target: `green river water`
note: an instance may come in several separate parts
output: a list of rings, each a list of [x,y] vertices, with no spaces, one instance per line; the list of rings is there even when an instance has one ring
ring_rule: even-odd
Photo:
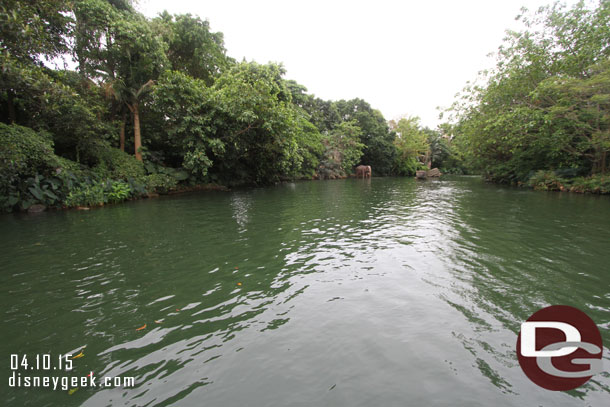
[[[610,201],[609,197],[531,191],[485,184],[478,177],[445,177],[437,182],[400,178],[301,182],[262,188],[172,196],[83,211],[64,211],[0,217],[2,342],[3,406],[609,406],[610,400]],[[548,392],[529,381],[517,362],[515,346],[520,324],[539,308],[552,304],[572,305],[586,312],[599,326],[604,342],[605,373],[595,375],[584,387],[568,392]],[[74,391],[9,387],[10,355],[51,354],[53,367],[61,354],[82,352],[71,371],[18,370],[19,375],[85,376],[92,370],[96,377],[136,377],[134,388],[84,388]]]

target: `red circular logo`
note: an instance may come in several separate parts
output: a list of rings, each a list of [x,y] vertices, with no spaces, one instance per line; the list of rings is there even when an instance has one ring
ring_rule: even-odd
[[[517,341],[517,353],[520,366],[529,379],[538,385],[548,390],[563,391],[574,389],[584,384],[596,373],[602,371],[602,358],[603,348],[601,335],[595,323],[588,315],[576,308],[564,305],[554,305],[542,309],[531,315],[527,321],[523,323]]]

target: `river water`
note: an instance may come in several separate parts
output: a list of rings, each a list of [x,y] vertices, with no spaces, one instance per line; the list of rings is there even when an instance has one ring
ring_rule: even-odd
[[[400,178],[299,182],[272,187],[166,197],[83,211],[0,216],[0,239],[3,388],[3,405],[26,406],[541,406],[610,406],[610,198],[598,196],[537,192],[485,184],[478,177],[446,177],[437,182]],[[594,376],[584,387],[568,392],[550,392],[532,384],[519,367],[514,349],[520,324],[537,310],[551,304],[567,304],[585,311],[599,326],[604,342],[605,373]],[[135,388],[71,387],[71,391],[7,387],[12,372],[8,355],[50,354],[55,365],[60,355],[82,353],[71,372],[18,371],[19,375],[82,375],[135,377]]]

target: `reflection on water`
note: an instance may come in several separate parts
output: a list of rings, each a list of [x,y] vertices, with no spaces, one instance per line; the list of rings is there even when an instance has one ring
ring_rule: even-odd
[[[240,193],[238,192],[231,195],[231,205],[233,209],[233,217],[237,223],[240,229],[240,233],[246,231],[246,226],[248,222],[248,209],[249,211],[251,197],[246,193]]]
[[[551,304],[568,304],[584,310],[599,324],[606,347],[610,340],[610,209],[610,200],[602,197],[539,193],[487,185],[472,177],[449,177],[439,181],[417,182],[411,179],[383,179],[293,183],[272,188],[239,190],[228,193],[207,193],[137,202],[85,212],[46,213],[39,216],[7,216],[0,218],[1,260],[3,354],[83,352],[85,356],[76,360],[74,375],[135,376],[135,389],[80,389],[73,393],[40,389],[8,389],[5,405],[163,406],[296,405],[554,405],[602,405],[610,396],[610,374],[597,375],[586,386],[568,393],[547,392],[530,383],[519,368],[514,350],[520,323],[538,308]],[[607,347],[603,350],[607,367],[610,359]]]

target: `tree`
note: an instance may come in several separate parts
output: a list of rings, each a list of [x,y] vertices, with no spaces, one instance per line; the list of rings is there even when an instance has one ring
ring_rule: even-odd
[[[442,137],[440,133],[425,127],[422,131],[426,136],[426,141],[428,145],[428,158],[431,168],[442,168],[447,159],[451,156],[452,152],[446,138]]]
[[[219,77],[210,90],[210,108],[205,112],[211,138],[217,139],[216,145],[220,147],[205,156],[211,158],[215,165],[209,170],[213,176],[233,183],[246,182],[264,184],[296,176],[302,168],[304,156],[317,132],[308,126],[302,115],[291,102],[291,96],[282,77],[284,71],[281,66],[273,64],[265,65],[244,62],[234,66]],[[221,151],[223,160],[214,160]]]
[[[81,81],[76,73],[68,71],[55,71],[23,61],[17,60],[11,56],[1,55],[0,59],[3,69],[0,75],[0,88],[4,97],[10,89],[16,95],[11,104],[4,104],[10,109],[2,109],[0,116],[3,121],[33,128],[37,131],[44,130],[52,134],[56,152],[77,161],[88,156],[97,141],[102,140],[112,131],[113,123],[105,120],[105,104],[100,90],[94,83]]]
[[[557,170],[572,169],[574,173],[589,173],[606,167],[600,163],[605,155],[605,121],[603,113],[606,88],[603,74],[597,74],[595,82],[589,82],[598,69],[610,56],[610,2],[600,1],[595,8],[588,8],[583,1],[568,9],[558,3],[540,9],[536,14],[519,16],[529,29],[521,32],[508,32],[507,41],[499,49],[496,67],[481,78],[485,83],[467,86],[452,110],[456,119],[455,132],[459,144],[465,147],[473,162],[489,179],[502,182],[525,182],[537,170]]]
[[[110,95],[121,105],[126,106],[132,116],[133,121],[135,157],[142,161],[141,145],[140,105],[143,97],[150,91],[154,82],[169,64],[166,55],[167,46],[159,34],[154,32],[150,22],[144,16],[134,11],[127,1],[79,0],[75,2],[76,25],[74,54],[78,62],[80,75],[105,82],[105,87]],[[126,118],[121,109],[117,109],[122,117],[121,129],[124,129]]]
[[[341,118],[335,102],[327,101],[311,96],[310,103],[305,105],[305,109],[308,113],[311,121],[319,130],[321,132],[327,132],[332,130],[342,122]]]
[[[342,121],[347,121],[356,120],[362,132],[360,140],[365,146],[361,161],[364,164],[372,166],[376,174],[383,175],[389,175],[392,171],[392,163],[394,160],[396,152],[393,142],[395,137],[393,133],[389,131],[388,125],[380,111],[371,108],[369,104],[361,99],[354,99],[349,101],[341,100],[335,103],[337,110]]]
[[[15,101],[18,97],[18,93],[6,79],[6,71],[10,65],[15,66],[13,62],[22,64],[22,68],[30,64],[40,66],[43,59],[49,60],[68,51],[68,44],[67,40],[72,31],[73,22],[69,15],[70,4],[67,0],[37,1],[6,0],[0,6],[0,47],[4,63],[2,69],[3,74],[1,99],[6,105],[8,120],[12,123],[17,123]],[[33,65],[26,69],[35,69]]]
[[[140,15],[123,13],[124,18],[112,22],[110,28],[115,39],[109,55],[116,64],[116,79],[112,80],[111,86],[118,100],[123,101],[133,116],[134,137],[134,147],[136,159],[142,161],[141,147],[140,104],[143,97],[150,89],[167,64],[164,44],[154,35],[148,22]],[[109,70],[105,73],[109,76],[115,73]]]
[[[359,161],[363,153],[364,145],[360,141],[362,131],[358,126],[356,120],[346,122],[342,122],[334,129],[322,138],[322,142],[324,146],[324,153],[319,172],[322,178],[333,178],[336,176],[346,176],[352,173],[352,169]]]
[[[584,159],[591,164],[591,170],[593,174],[599,173],[604,174],[607,167],[607,156],[610,149],[610,59],[593,66],[589,69],[585,78],[575,78],[556,76],[550,78],[540,83],[534,95],[534,101],[543,112],[545,127],[544,132],[553,134],[556,148],[570,155],[570,161],[577,162]]]
[[[207,88],[203,80],[193,78],[183,73],[174,71],[166,71],[161,77],[155,87],[152,96],[150,105],[152,110],[163,117],[162,130],[162,139],[159,147],[165,152],[165,156],[172,161],[177,161],[194,175],[198,179],[203,179],[213,163],[211,156],[222,157],[224,150],[224,144],[217,136],[213,128],[214,115],[209,113],[213,108],[211,104],[211,90]]]
[[[42,58],[50,59],[58,56],[68,51],[68,41],[73,29],[73,21],[70,16],[71,2],[67,0],[4,0],[0,6],[0,48],[20,61],[38,62]]]
[[[394,124],[394,128],[396,135],[394,142],[397,152],[396,158],[394,162],[394,171],[400,175],[413,175],[417,169],[421,168],[427,159],[429,154],[429,147],[426,133],[420,128],[419,117],[404,117]]]
[[[152,21],[153,30],[162,37],[167,46],[167,56],[171,69],[185,73],[195,78],[203,80],[208,86],[212,85],[215,79],[230,66],[232,60],[226,56],[224,45],[223,34],[218,32],[214,33],[210,31],[210,26],[208,21],[189,14],[172,16],[168,12],[164,12]]]

